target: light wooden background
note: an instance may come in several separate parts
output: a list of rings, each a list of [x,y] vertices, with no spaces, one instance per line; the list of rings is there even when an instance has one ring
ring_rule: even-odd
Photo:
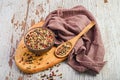
[[[30,27],[34,24],[45,18],[48,14],[50,12],[56,9],[61,8],[71,8],[77,5],[82,5],[86,7],[89,11],[91,11],[96,18],[101,32],[106,52],[105,57],[105,61],[109,61],[107,63],[102,70],[97,76],[93,76],[83,73],[79,73],[75,71],[70,67],[66,64],[66,62],[61,63],[59,67],[54,67],[53,70],[57,69],[60,71],[56,74],[62,73],[62,79],[58,76],[53,79],[60,80],[120,80],[120,31],[120,0],[110,0],[106,3],[102,0],[0,0],[0,80],[41,80],[43,79],[39,76],[44,73],[48,74],[51,72],[47,71],[41,72],[31,75],[25,74],[19,71],[19,70],[16,66],[14,60],[14,53],[18,43],[20,40],[22,36],[28,29]]]

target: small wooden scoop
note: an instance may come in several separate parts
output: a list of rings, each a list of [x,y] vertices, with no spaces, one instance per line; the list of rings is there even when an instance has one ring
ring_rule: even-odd
[[[90,29],[96,24],[94,23],[96,22],[92,21],[78,34],[78,35],[71,39],[63,43],[56,48],[55,52],[55,56],[59,58],[62,58],[67,56],[73,48],[76,43],[80,37],[84,34],[90,30],[88,29]]]

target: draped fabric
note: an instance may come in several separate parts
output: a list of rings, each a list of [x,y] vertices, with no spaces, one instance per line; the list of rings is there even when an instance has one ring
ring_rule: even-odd
[[[79,39],[76,44],[74,48],[71,52],[68,57],[67,62],[72,68],[80,72],[84,72],[89,70],[94,72],[99,73],[103,66],[104,66],[105,62],[103,61],[105,52],[101,37],[99,28],[97,23],[94,17],[87,9],[82,6],[77,6],[70,9],[59,9],[52,12],[46,17],[44,27],[46,27],[52,30],[55,34],[56,42],[55,40],[55,45],[58,45],[65,41],[66,41],[72,38],[81,32],[81,30],[87,26],[90,22],[90,21],[94,21],[96,22],[95,26]]]

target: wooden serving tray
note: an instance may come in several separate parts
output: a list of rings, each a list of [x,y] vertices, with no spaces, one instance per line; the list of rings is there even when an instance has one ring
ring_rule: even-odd
[[[15,60],[16,64],[20,70],[26,73],[34,73],[45,70],[61,62],[65,60],[67,58],[57,58],[54,54],[54,50],[55,52],[56,47],[52,47],[48,52],[44,53],[39,56],[36,56],[35,58],[35,54],[29,51],[26,47],[24,43],[24,38],[22,38],[17,47],[15,54]],[[28,55],[29,57],[32,56],[36,59],[31,63],[27,63],[26,60],[28,57],[25,56]],[[37,27],[41,27],[44,23],[44,21],[42,21],[37,24],[33,25],[30,29]]]

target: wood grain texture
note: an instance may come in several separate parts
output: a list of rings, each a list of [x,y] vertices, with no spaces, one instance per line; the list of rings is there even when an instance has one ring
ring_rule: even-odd
[[[59,80],[120,80],[120,75],[119,77],[120,69],[120,53],[119,55],[120,49],[120,32],[119,34],[120,27],[120,23],[119,25],[120,19],[120,1],[118,0],[107,0],[108,2],[106,3],[102,0],[0,0],[0,52],[0,80],[41,80],[43,79],[39,76],[45,74],[49,75],[52,72],[48,70],[34,74],[25,74],[19,71],[19,70],[16,66],[14,60],[14,53],[19,41],[24,34],[28,29],[30,27],[34,24],[39,22],[40,20],[45,19],[46,16],[52,11],[59,8],[71,8],[77,5],[82,5],[92,12],[92,14],[96,17],[101,33],[105,48],[105,53],[106,51],[105,57],[105,61],[109,61],[107,63],[99,74],[95,76],[93,76],[83,73],[79,73],[74,70],[68,65],[67,66],[66,61],[62,63],[61,63],[59,67],[54,67],[53,66],[52,71],[54,71],[58,69],[59,71],[55,73],[58,74],[58,76],[54,77],[54,79]],[[58,77],[62,72],[62,78]]]

